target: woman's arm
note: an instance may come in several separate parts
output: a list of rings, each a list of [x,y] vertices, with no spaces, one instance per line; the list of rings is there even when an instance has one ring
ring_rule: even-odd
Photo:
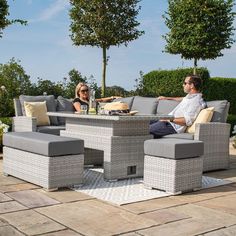
[[[100,102],[109,102],[117,98],[122,98],[119,96],[113,96],[104,98],[95,99],[95,101]]]
[[[80,102],[74,102],[73,105],[76,111],[80,112],[81,108],[81,106]]]

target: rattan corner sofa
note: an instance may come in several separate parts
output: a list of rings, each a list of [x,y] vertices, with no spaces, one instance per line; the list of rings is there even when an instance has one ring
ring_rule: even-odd
[[[196,124],[195,133],[187,133],[168,135],[162,138],[175,138],[195,140],[199,140],[204,142],[203,171],[208,171],[228,168],[229,164],[229,146],[230,124],[226,123],[230,104],[227,100],[220,100],[216,101],[207,101],[207,107],[214,107],[214,113],[211,122],[206,123]],[[23,106],[24,101],[46,101],[48,111],[74,111],[71,101],[62,97],[55,99],[53,95],[47,96],[36,96],[36,97],[21,95],[18,99],[14,99],[15,111],[16,116],[13,119],[13,131],[35,131],[59,135],[60,131],[61,130],[65,129],[65,120],[62,118],[58,119],[57,117],[50,117],[51,125],[44,127],[45,126],[37,127],[35,118],[27,117],[26,118]],[[178,102],[170,100],[161,100],[159,101],[155,98],[147,97],[134,96],[117,99],[115,101],[122,101],[128,103],[130,110],[137,110],[141,114],[167,114],[177,106]],[[85,163],[90,159],[86,156],[89,154],[92,158],[95,152],[85,151]],[[101,164],[102,153],[98,153],[97,158],[93,159],[98,162],[94,164]],[[93,164],[89,162],[88,164]]]
[[[227,169],[229,166],[229,144],[230,128],[230,124],[226,123],[230,104],[227,100],[219,100],[215,101],[206,101],[207,107],[214,107],[214,113],[211,122],[206,123],[196,124],[195,129],[195,133],[186,133],[167,135],[162,138],[173,138],[195,140],[204,141],[203,170],[204,172],[209,171],[221,169]],[[137,114],[167,114],[173,110],[178,104],[178,102],[171,100],[159,100],[159,102],[156,98],[146,97],[134,96],[132,97],[122,98],[116,100],[120,100],[129,104],[130,110],[136,110],[140,112]]]

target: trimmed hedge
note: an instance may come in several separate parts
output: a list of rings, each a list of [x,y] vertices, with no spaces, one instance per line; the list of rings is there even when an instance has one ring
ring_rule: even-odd
[[[207,85],[207,89],[206,89],[203,91],[205,99],[210,101],[211,100],[227,100],[231,103],[230,104],[229,114],[233,114],[236,115],[236,79],[232,78],[227,78],[215,77],[209,79]]]
[[[152,71],[148,73],[143,76],[143,85],[142,94],[145,96],[155,97],[160,96],[172,96],[174,97],[185,96],[184,92],[183,91],[183,82],[186,76],[192,74],[193,70],[193,68],[184,68],[186,69],[166,70],[160,70]],[[207,69],[205,68],[200,68],[197,70],[197,74],[200,75],[203,81],[203,87],[202,89],[204,90],[206,84],[209,78],[209,73]]]

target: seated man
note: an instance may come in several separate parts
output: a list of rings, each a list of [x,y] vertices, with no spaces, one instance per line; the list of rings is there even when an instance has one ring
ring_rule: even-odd
[[[150,134],[154,134],[154,138],[159,138],[165,135],[177,133],[181,133],[185,132],[186,128],[192,124],[196,118],[201,109],[203,109],[206,105],[202,98],[202,94],[200,93],[200,89],[202,82],[200,77],[196,75],[191,75],[186,77],[183,86],[184,92],[188,94],[184,97],[167,97],[161,96],[156,99],[160,100],[165,99],[171,100],[180,101],[180,102],[173,111],[170,112],[169,115],[173,115],[174,118],[170,120],[161,120],[153,122],[150,122]]]

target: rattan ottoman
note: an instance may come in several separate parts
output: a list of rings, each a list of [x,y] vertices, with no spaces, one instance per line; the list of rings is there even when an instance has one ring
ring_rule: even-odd
[[[203,167],[203,161],[202,154],[203,156],[204,147],[203,142],[199,141],[192,140],[176,139],[154,139],[150,140],[146,140],[144,143],[144,151],[145,155],[144,160],[144,183],[145,187],[158,189],[175,194],[179,194],[185,192],[191,191],[195,189],[199,189],[201,187],[201,183]]]
[[[54,190],[60,187],[65,187],[77,184],[82,184],[82,180],[84,163],[84,141],[77,139],[36,132],[13,132],[4,134],[3,139],[3,173],[6,175],[11,175],[29,182],[43,187],[48,190]]]

